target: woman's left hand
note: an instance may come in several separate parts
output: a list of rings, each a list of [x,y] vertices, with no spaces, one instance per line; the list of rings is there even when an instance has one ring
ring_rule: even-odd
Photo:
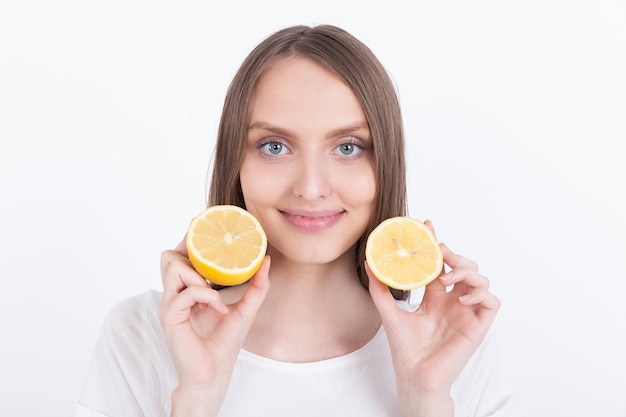
[[[408,312],[399,308],[387,287],[375,278],[367,266],[370,293],[379,312],[390,344],[396,377],[399,397],[406,414],[411,416],[432,415],[452,415],[454,407],[450,395],[452,385],[483,340],[500,307],[500,300],[488,290],[489,280],[479,273],[476,263],[452,252],[447,246],[441,244],[444,262],[450,268],[449,272],[442,271],[439,278],[427,285],[422,302],[416,312]],[[446,286],[453,286],[448,292]]]

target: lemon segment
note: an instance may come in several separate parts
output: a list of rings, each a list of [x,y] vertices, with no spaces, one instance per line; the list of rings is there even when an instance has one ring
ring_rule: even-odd
[[[257,219],[249,212],[239,207],[230,205],[217,205],[205,209],[193,219],[189,226],[186,242],[187,251],[192,265],[200,275],[212,283],[228,286],[238,285],[249,280],[260,267],[267,250],[267,239],[264,231]]]
[[[435,236],[429,228],[420,220],[406,216],[399,216],[384,220],[369,235],[366,244],[366,260],[369,267],[376,278],[390,287],[399,290],[413,290],[426,285],[438,277],[443,267],[443,254]]]

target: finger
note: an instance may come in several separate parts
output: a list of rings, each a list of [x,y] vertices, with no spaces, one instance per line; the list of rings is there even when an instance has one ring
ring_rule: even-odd
[[[446,285],[440,278],[445,275],[445,266],[442,266],[441,270],[438,277],[440,279],[435,279],[425,286],[425,292],[424,297],[428,297],[428,293],[433,293],[446,292],[447,290]],[[426,222],[432,229],[432,223],[429,221]]]
[[[436,297],[447,292],[447,289],[445,283],[439,279],[436,279],[431,282],[425,286],[425,287],[422,305],[427,305],[431,297]]]
[[[175,297],[168,301],[165,299],[160,308],[161,323],[169,325],[175,325],[185,321],[189,318],[190,310],[194,305],[201,304],[209,306],[221,313],[228,313],[228,308],[223,302],[219,293],[209,287],[191,286],[186,288]]]
[[[383,323],[390,323],[398,310],[395,300],[388,287],[377,279],[371,271],[366,260],[365,265],[366,273],[368,277],[369,287],[369,291],[375,305],[382,319]]]
[[[432,221],[430,219],[428,219],[424,221],[424,223],[431,231],[436,238],[436,234]]]
[[[439,243],[442,250],[444,263],[448,265],[452,268],[466,268],[478,271],[478,264],[475,262],[462,256],[455,253],[451,250],[443,243]]]
[[[462,268],[457,268],[441,276],[438,281],[447,286],[463,283],[466,287],[477,288],[482,288],[489,289],[489,279],[485,276],[472,269]]]
[[[241,299],[237,304],[237,309],[247,322],[248,321],[251,323],[257,312],[264,300],[268,292],[270,287],[269,272],[271,264],[271,259],[269,255],[266,255],[262,265],[251,279]]]
[[[176,248],[163,251],[161,254],[160,264],[161,276],[163,277],[169,267],[169,265],[172,261],[177,259],[182,260],[188,260],[188,257],[186,249],[182,249],[181,246],[184,248],[185,246],[184,240],[178,244]]]
[[[183,257],[180,255],[176,256],[176,252],[168,254],[163,256],[172,256],[172,260],[168,262],[168,266],[162,278],[164,293],[164,299],[168,300],[174,297],[186,288],[193,286],[197,286],[205,288],[210,286],[205,279],[199,275],[191,265],[188,259]]]
[[[459,297],[460,302],[465,305],[475,305],[480,304],[484,307],[489,309],[493,309],[497,310],[500,306],[501,303],[499,299],[485,288],[479,288],[471,291]]]
[[[425,286],[424,293],[419,308],[423,311],[429,310],[432,306],[436,306],[440,304],[447,297],[448,289],[444,282],[439,278],[434,280]]]
[[[431,231],[435,237],[435,239],[437,239],[436,232],[434,228],[433,224],[431,220],[428,219],[424,221],[424,223]],[[442,267],[440,274],[440,276],[444,274],[445,272],[445,263]],[[434,286],[436,287],[437,285],[435,284]]]

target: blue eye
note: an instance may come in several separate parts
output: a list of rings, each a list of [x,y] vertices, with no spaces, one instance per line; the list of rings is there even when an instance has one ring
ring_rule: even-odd
[[[335,149],[339,152],[340,156],[350,157],[354,157],[360,154],[360,153],[363,149],[359,145],[352,143],[344,143],[340,145]]]
[[[271,156],[279,155],[283,154],[286,150],[286,148],[282,143],[273,141],[271,142],[267,142],[260,145],[260,148],[263,153],[267,155],[273,155]]]

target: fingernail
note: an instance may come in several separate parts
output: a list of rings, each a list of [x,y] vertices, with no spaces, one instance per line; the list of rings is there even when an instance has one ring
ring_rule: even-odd
[[[471,294],[466,294],[464,295],[459,297],[459,301],[463,302],[467,301],[471,299]]]
[[[444,282],[450,282],[452,279],[454,275],[453,271],[451,271],[441,276],[440,279]]]

